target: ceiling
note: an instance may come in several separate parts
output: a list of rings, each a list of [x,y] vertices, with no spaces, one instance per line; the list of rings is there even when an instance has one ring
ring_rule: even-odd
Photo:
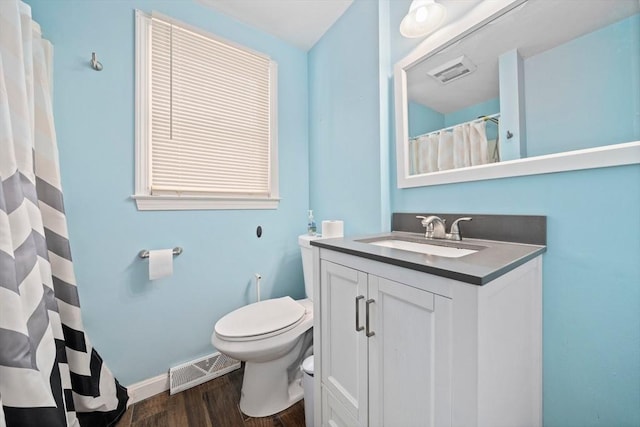
[[[640,3],[636,0],[563,0],[559,1],[541,0],[528,0],[526,3],[478,30],[456,43],[407,70],[407,87],[409,99],[446,114],[499,97],[498,58],[501,54],[517,48],[519,53],[523,58],[527,58],[640,12]],[[477,66],[476,70],[456,80],[443,84],[427,75],[428,72],[462,55],[466,56]]]
[[[197,0],[197,1],[239,21],[273,35],[306,51],[310,49],[352,4],[354,0]],[[484,0],[437,0],[447,8],[446,18],[442,25],[445,26],[461,17]],[[406,1],[408,11],[409,0]]]
[[[239,21],[273,35],[305,51],[309,50],[338,19],[354,1],[352,0],[198,0],[199,2]]]
[[[523,57],[529,57],[636,13],[640,10],[638,0],[528,0],[524,7],[516,9],[411,69],[408,73],[409,98],[444,114],[498,97],[498,55],[516,48]],[[271,34],[305,51],[310,49],[352,4],[354,0],[196,0],[201,3],[250,26]],[[425,75],[428,71],[464,54],[479,68],[465,77],[444,85]],[[437,0],[448,9],[442,28],[454,25],[456,21],[481,4],[483,0]],[[454,96],[454,92],[465,96]]]

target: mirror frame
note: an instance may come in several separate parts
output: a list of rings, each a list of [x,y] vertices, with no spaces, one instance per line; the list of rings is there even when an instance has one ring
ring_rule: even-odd
[[[528,0],[494,0],[481,3],[461,19],[439,30],[426,39],[404,58],[394,65],[394,93],[396,140],[397,188],[406,188],[531,175],[586,169],[635,164],[640,163],[640,141],[630,142],[500,162],[483,165],[422,174],[409,175],[409,152],[407,76],[406,70],[417,63],[442,51],[485,25],[525,3]]]

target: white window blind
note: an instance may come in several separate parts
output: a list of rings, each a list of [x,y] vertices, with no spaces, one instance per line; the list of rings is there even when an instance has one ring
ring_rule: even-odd
[[[148,75],[149,80],[147,124],[148,152],[148,181],[146,190],[149,196],[160,196],[191,199],[205,197],[239,200],[277,198],[276,155],[275,157],[274,100],[275,64],[267,57],[156,16],[147,19]]]

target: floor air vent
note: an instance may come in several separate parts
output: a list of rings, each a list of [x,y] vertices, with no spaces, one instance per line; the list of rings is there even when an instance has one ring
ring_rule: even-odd
[[[240,368],[241,362],[218,352],[171,368],[169,372],[170,379],[170,393],[171,395],[203,383],[239,368]]]

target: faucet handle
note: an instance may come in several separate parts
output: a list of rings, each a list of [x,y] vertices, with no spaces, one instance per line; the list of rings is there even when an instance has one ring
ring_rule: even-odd
[[[452,240],[462,240],[458,223],[462,221],[470,221],[473,219],[470,217],[463,217],[457,219],[453,222],[451,226],[450,235]]]
[[[417,219],[421,219],[421,225],[426,228],[425,233],[425,237],[430,238],[433,236],[433,232],[434,228],[432,223],[428,222],[427,221],[427,217],[423,216],[416,216]]]
[[[427,217],[421,216],[416,216],[416,218],[422,219],[421,225],[426,228],[425,237],[428,238],[445,238],[445,225],[444,220],[437,216],[432,215]]]

